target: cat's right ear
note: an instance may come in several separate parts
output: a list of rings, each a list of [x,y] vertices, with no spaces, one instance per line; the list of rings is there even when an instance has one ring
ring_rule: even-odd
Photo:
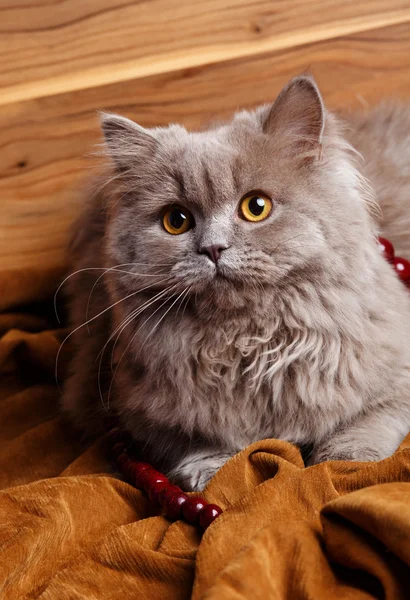
[[[101,112],[100,115],[101,128],[104,135],[106,150],[118,171],[125,172],[143,161],[152,158],[156,151],[157,141],[153,132],[124,117],[114,114]]]

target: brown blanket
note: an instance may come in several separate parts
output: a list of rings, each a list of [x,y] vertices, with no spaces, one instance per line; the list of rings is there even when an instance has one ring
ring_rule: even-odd
[[[54,361],[63,333],[53,323],[51,302],[43,299],[55,285],[55,276],[33,280],[32,274],[11,273],[0,276],[0,300],[4,312],[0,316],[0,490],[0,599],[161,599],[204,598],[208,600],[273,599],[387,598],[393,600],[410,598],[410,436],[393,457],[378,463],[331,462],[305,469],[299,450],[287,443],[271,439],[254,444],[229,461],[211,482],[204,496],[226,510],[202,536],[195,528],[182,522],[171,523],[161,516],[153,516],[144,494],[111,475],[103,440],[85,449],[63,424],[58,413],[59,393],[54,382]],[[21,302],[44,300],[23,309]]]

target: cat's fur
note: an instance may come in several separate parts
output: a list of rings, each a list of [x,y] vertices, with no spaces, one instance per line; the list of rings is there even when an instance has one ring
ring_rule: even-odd
[[[385,109],[369,117],[354,117],[349,139],[365,153],[365,164],[353,153],[338,119],[325,109],[313,79],[303,76],[291,81],[273,105],[238,113],[229,124],[194,134],[177,125],[148,131],[119,116],[105,115],[102,120],[107,152],[115,168],[115,179],[90,201],[77,225],[72,247],[75,269],[113,268],[109,271],[85,270],[71,278],[71,313],[74,326],[84,324],[91,288],[100,275],[89,306],[89,324],[74,333],[76,351],[64,393],[63,408],[82,429],[96,433],[104,429],[108,406],[142,446],[146,457],[190,489],[201,489],[218,468],[232,455],[255,440],[274,437],[313,447],[310,464],[331,459],[378,460],[390,455],[410,429],[410,295],[379,251],[375,238],[378,229],[372,192],[361,170],[368,174],[387,216],[386,230],[399,249],[410,253],[408,238],[410,215],[410,110]],[[274,208],[267,220],[254,224],[238,217],[239,200],[250,190],[260,190],[273,199]],[[162,210],[173,203],[186,207],[195,215],[195,228],[180,236],[169,235],[161,225]],[[226,245],[217,267],[199,248],[213,244]],[[132,311],[146,303],[146,308],[132,317]]]

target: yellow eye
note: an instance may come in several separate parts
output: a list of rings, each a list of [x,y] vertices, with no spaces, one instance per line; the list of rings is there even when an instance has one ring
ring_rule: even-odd
[[[181,207],[176,206],[172,206],[166,210],[162,218],[163,226],[167,232],[173,235],[179,235],[184,233],[193,227],[194,223],[194,220],[190,212],[185,209]]]
[[[240,204],[240,216],[248,221],[255,222],[261,221],[267,218],[271,212],[273,205],[271,199],[264,195],[259,193],[252,193],[243,198]]]

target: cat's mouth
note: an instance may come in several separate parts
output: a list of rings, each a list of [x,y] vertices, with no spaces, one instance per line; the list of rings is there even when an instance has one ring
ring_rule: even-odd
[[[213,292],[222,293],[226,292],[230,289],[242,288],[245,282],[243,271],[221,261],[214,265],[206,264],[197,269],[193,272],[184,274],[186,275],[181,279],[181,285],[188,285],[193,292],[203,294],[209,294]]]
[[[217,288],[221,288],[224,290],[234,287],[236,288],[240,287],[243,283],[242,279],[239,275],[237,271],[224,265],[218,265],[215,269],[212,278],[211,285]]]
[[[232,273],[229,272],[226,268],[217,266],[215,270],[214,279],[224,280],[227,281],[234,282],[235,280]]]
[[[233,269],[225,264],[219,263],[215,266],[213,278],[217,280],[223,280],[228,281],[234,283],[238,281],[238,274],[235,269]]]

